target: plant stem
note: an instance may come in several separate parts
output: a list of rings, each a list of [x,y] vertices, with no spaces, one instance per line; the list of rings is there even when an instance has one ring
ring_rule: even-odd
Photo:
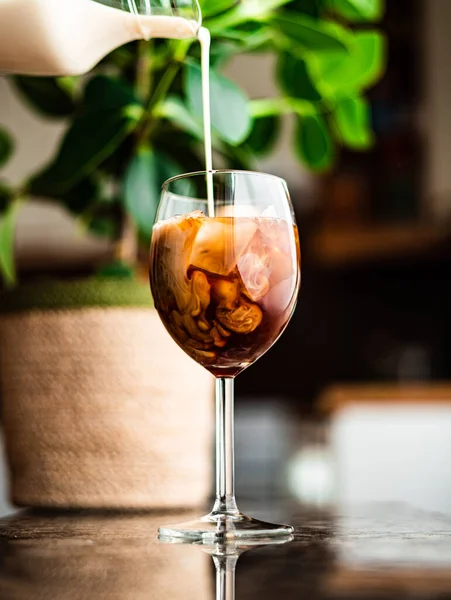
[[[116,248],[116,258],[120,261],[132,267],[136,265],[138,254],[138,235],[136,226],[131,217],[126,212],[123,219],[121,235]]]
[[[160,80],[149,102],[147,110],[149,114],[151,113],[153,108],[158,105],[168,92],[181,66],[179,62],[173,61],[168,67],[165,71]]]
[[[25,199],[21,192],[17,191],[7,209],[2,216],[2,220],[0,224],[0,275],[2,276],[5,287],[12,287],[17,283],[16,265],[14,252],[15,250],[15,240],[17,217],[20,209]]]
[[[281,98],[267,98],[251,100],[250,107],[251,115],[255,118],[259,118],[269,116],[285,115],[294,113],[302,115],[314,115],[322,111],[318,110],[318,106],[310,101],[287,97],[283,97]]]
[[[146,113],[144,127],[140,130],[139,140],[142,145],[151,135],[155,127],[156,118],[154,118],[153,110],[165,97],[169,91],[178,73],[192,43],[192,40],[185,40],[179,43],[172,62],[168,66],[157,85],[148,103]]]
[[[138,258],[138,232],[135,224],[127,211],[123,211],[120,236],[117,244],[115,253],[117,260],[131,266],[135,266]],[[143,104],[145,104],[151,92],[151,41],[140,40],[138,46],[138,55],[137,59],[135,87],[136,95]],[[142,143],[141,132],[141,128],[137,128],[135,132],[135,145],[137,151]]]
[[[150,93],[151,83],[151,59],[152,41],[140,40],[138,47],[138,55],[136,71],[136,93],[141,102],[145,104]]]

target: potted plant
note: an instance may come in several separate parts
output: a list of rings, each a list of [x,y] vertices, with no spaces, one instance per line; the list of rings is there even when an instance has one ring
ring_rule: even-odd
[[[72,506],[152,506],[185,504],[200,501],[208,489],[207,466],[209,375],[192,366],[166,335],[151,307],[150,295],[137,274],[146,256],[162,182],[174,174],[203,169],[200,51],[195,40],[153,40],[131,44],[112,52],[87,78],[12,78],[15,86],[36,111],[49,118],[67,120],[67,131],[51,163],[17,187],[0,180],[0,266],[6,288],[15,286],[14,233],[16,216],[24,202],[35,196],[48,198],[65,207],[92,233],[110,238],[116,245],[116,257],[85,281],[41,283],[5,291],[1,300],[0,348],[3,383],[3,416],[14,500],[20,504]],[[203,0],[204,23],[212,34],[211,77],[213,144],[218,164],[233,168],[254,168],[255,157],[270,151],[278,136],[282,115],[293,114],[293,148],[302,163],[314,173],[330,169],[341,146],[362,150],[372,144],[369,105],[363,94],[381,75],[385,52],[383,35],[367,25],[382,18],[383,0]],[[249,100],[244,91],[222,74],[223,66],[236,54],[267,51],[277,57],[278,97]],[[13,142],[5,129],[0,127],[0,168],[13,151]],[[184,498],[189,465],[200,469],[189,476],[194,490],[190,498]]]

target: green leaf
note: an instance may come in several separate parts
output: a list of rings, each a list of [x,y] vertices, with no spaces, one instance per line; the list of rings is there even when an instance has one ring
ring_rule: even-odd
[[[354,33],[349,49],[349,54],[340,56],[334,55],[317,55],[312,58],[311,67],[315,77],[321,90],[326,97],[337,95],[343,95],[343,91],[362,90],[372,85],[379,80],[383,72],[386,61],[386,48],[385,39],[382,34],[374,31],[363,31]]]
[[[316,87],[310,75],[306,61],[287,53],[280,55],[277,65],[277,72],[278,80],[282,89],[288,96],[308,100],[314,102],[321,100],[321,96]]]
[[[131,161],[124,176],[123,185],[123,197],[126,209],[133,219],[141,232],[148,235],[151,233],[154,223],[161,192],[161,187],[165,180],[181,172],[179,166],[167,156],[150,149],[142,149]]]
[[[80,81],[80,78],[76,76],[62,76],[55,79],[60,88],[68,94],[71,98],[75,98]]]
[[[266,154],[272,150],[279,136],[281,125],[281,120],[279,116],[267,116],[255,120],[253,128],[249,136],[245,142],[246,146],[251,149],[253,153],[260,156]]]
[[[367,101],[359,97],[342,98],[335,106],[335,123],[340,141],[351,148],[359,150],[369,148],[373,141],[371,126],[371,114],[370,107]]]
[[[127,106],[141,106],[139,99],[136,96],[133,88],[120,78],[103,75],[98,75],[89,80],[85,90],[83,102],[83,110],[87,112],[100,112],[112,110],[118,110]]]
[[[385,8],[385,4],[384,0],[328,0],[329,6],[335,11],[350,21],[359,22],[377,21],[381,19],[384,13]]]
[[[14,251],[16,221],[21,201],[16,201],[10,203],[0,220],[0,269],[6,286],[9,287],[16,283],[16,275]]]
[[[22,76],[12,78],[15,86],[20,94],[33,109],[40,114],[46,117],[55,118],[60,118],[72,115],[75,109],[75,105],[73,96],[69,91],[67,83],[63,77],[62,83],[58,79],[45,77],[34,77]]]
[[[211,69],[210,71],[211,124],[213,129],[221,139],[233,145],[238,145],[248,136],[251,126],[251,118],[249,113],[248,98],[242,90],[233,82]],[[193,115],[202,118],[202,79],[200,67],[191,61],[185,67],[184,86],[189,108]]]
[[[205,169],[205,158],[203,155],[203,144],[199,144],[197,140],[193,140],[192,136],[171,125],[170,122],[159,128],[153,141],[154,147],[158,148],[158,151],[167,156],[170,156],[172,160],[178,164],[180,168],[180,173],[185,173],[199,171]],[[215,142],[213,139],[213,145],[215,148]]]
[[[248,32],[241,29],[225,29],[218,32],[212,45],[211,54],[211,63],[212,67],[225,63],[228,60],[234,55],[245,52],[251,52],[260,51],[271,46],[273,41],[274,36],[273,32],[269,27],[258,25],[257,31],[253,32]]]
[[[226,36],[222,39],[214,42],[211,47],[210,54],[210,64],[212,69],[217,69],[224,65],[235,55],[241,52],[242,48],[237,37],[233,31],[232,33],[232,37],[229,41]]]
[[[88,178],[81,181],[58,199],[73,215],[80,215],[84,213],[98,201],[99,197],[99,186],[92,178]]]
[[[104,60],[104,62],[107,62],[121,70],[123,72],[131,67],[135,64],[136,58],[136,52],[133,51],[137,49],[132,43],[128,45],[119,47],[111,52]]]
[[[199,4],[200,4],[203,19],[219,14],[228,10],[237,4],[240,0],[200,0]]]
[[[291,10],[302,13],[315,18],[319,18],[324,4],[326,0],[295,0],[291,1],[288,8]]]
[[[33,178],[30,182],[30,190],[34,195],[59,196],[67,192],[96,169],[103,161],[113,153],[132,129],[133,121],[120,111],[103,114],[101,119],[98,114],[88,114],[75,120],[70,127],[63,140],[55,161],[45,170]]]
[[[348,32],[337,25],[329,23],[325,21],[319,21],[306,15],[300,15],[286,12],[271,19],[271,24],[276,36],[282,33],[287,42],[287,50],[294,53],[295,47],[303,51],[322,52],[337,52],[346,53],[348,48]]]
[[[224,14],[209,21],[208,26],[211,33],[214,36],[222,30],[236,26],[251,21],[255,21],[260,22],[269,21],[275,10],[288,3],[291,0],[241,0],[236,7]]]
[[[0,180],[0,215],[6,211],[14,196],[14,190],[4,181]]]
[[[0,168],[4,166],[10,158],[14,150],[15,145],[13,140],[9,133],[4,128],[0,126]]]
[[[89,233],[95,236],[112,240],[117,239],[120,227],[119,226],[118,220],[113,214],[100,214],[92,216],[88,221],[87,226]]]
[[[155,108],[154,113],[156,117],[165,118],[182,130],[192,135],[203,142],[203,129],[201,123],[191,114],[181,98],[174,95],[172,95],[167,97],[165,101],[161,103]]]
[[[329,133],[327,124],[325,120],[320,114],[315,115],[309,115],[302,117],[297,117],[295,136],[295,148],[299,156],[306,166],[313,171],[319,172],[329,169],[333,162],[334,154],[333,144]]]
[[[105,160],[111,156],[137,124],[142,116],[144,110],[138,102],[130,88],[117,79],[100,76],[91,80],[86,89],[81,114],[75,118],[64,137],[54,162],[30,181],[30,189],[33,194],[55,197],[65,194],[81,181],[87,177]]]

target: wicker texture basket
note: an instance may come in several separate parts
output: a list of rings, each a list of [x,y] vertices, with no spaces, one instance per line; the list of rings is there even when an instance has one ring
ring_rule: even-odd
[[[211,376],[185,355],[171,339],[153,309],[144,307],[95,307],[70,310],[42,310],[5,314],[0,317],[0,367],[3,401],[2,419],[10,474],[10,496],[15,505],[35,507],[141,509],[195,506],[206,501],[211,483],[211,449],[213,410]]]

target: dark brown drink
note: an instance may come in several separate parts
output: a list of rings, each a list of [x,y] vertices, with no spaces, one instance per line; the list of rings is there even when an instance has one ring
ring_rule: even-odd
[[[220,217],[210,218],[198,212],[160,222],[154,229],[150,259],[150,281],[156,309],[170,334],[186,353],[218,377],[233,377],[251,364],[272,346],[287,325],[295,306],[300,280],[300,251],[297,227],[282,220],[271,218]]]

